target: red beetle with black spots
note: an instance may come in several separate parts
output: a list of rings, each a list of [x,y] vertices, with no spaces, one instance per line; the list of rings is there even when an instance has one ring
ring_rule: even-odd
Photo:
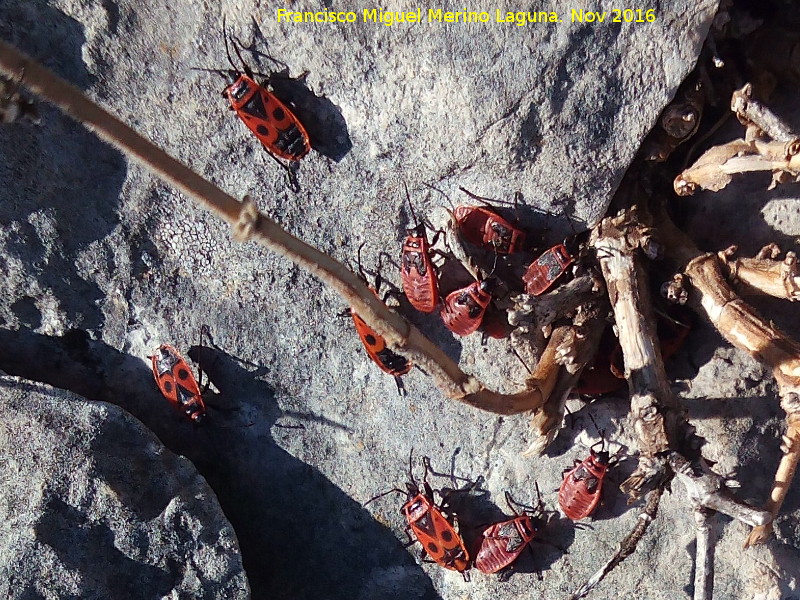
[[[236,66],[231,57],[225,25],[223,20],[223,32],[227,57],[232,69],[227,71],[212,69],[198,69],[220,74],[228,80],[228,85],[221,94],[228,99],[231,108],[241,120],[255,135],[269,153],[274,157],[291,161],[298,161],[308,154],[311,148],[309,136],[305,128],[289,107],[278,99],[266,86],[256,83],[253,72],[243,59],[237,45],[231,41],[237,56],[242,64],[243,71]]]
[[[510,254],[520,251],[525,240],[525,233],[498,214],[494,208],[483,198],[475,195],[463,188],[459,188],[471,197],[483,202],[486,206],[462,206],[456,207],[453,214],[459,231],[466,240],[475,245],[498,254]]]
[[[474,332],[480,327],[487,308],[492,300],[492,293],[497,285],[497,280],[489,278],[483,281],[476,281],[468,286],[451,292],[445,299],[440,313],[446,327],[454,333],[460,336],[465,336]]]
[[[405,494],[407,498],[400,511],[407,521],[407,529],[412,531],[416,539],[409,542],[419,541],[422,546],[423,555],[427,554],[434,562],[447,569],[460,572],[468,581],[468,570],[470,566],[470,557],[461,535],[457,532],[450,518],[446,517],[441,506],[436,504],[433,490],[427,481],[428,467],[428,459],[423,457],[424,474],[421,488],[413,477],[411,455],[409,461],[409,480],[406,484],[406,491],[395,488],[372,498],[365,505],[381,497],[391,493]]]
[[[537,296],[547,292],[564,273],[574,260],[563,243],[552,247],[546,251],[530,264],[522,278],[525,285],[526,294]]]
[[[172,345],[162,344],[151,358],[152,370],[157,386],[166,399],[175,407],[185,414],[193,423],[201,423],[207,415],[206,407],[201,394],[200,387],[188,364]]]
[[[604,479],[607,471],[611,464],[611,460],[609,452],[603,449],[596,452],[595,447],[600,446],[604,449],[604,441],[602,439],[590,448],[590,455],[582,461],[575,460],[573,468],[565,471],[564,478],[558,493],[559,505],[566,516],[575,521],[583,519],[592,515],[600,502]]]
[[[400,376],[407,374],[414,367],[412,362],[388,348],[385,338],[379,334],[371,327],[350,306],[349,310],[353,320],[355,328],[370,358],[382,371],[395,377],[398,390],[403,395],[404,389]],[[361,251],[365,243],[361,243],[357,252],[359,275],[367,283],[367,276],[361,264]],[[380,299],[377,289],[380,287],[381,279],[379,271],[376,277],[375,287],[368,288]]]
[[[350,310],[356,330],[368,354],[373,361],[380,369],[389,374],[398,377],[406,374],[413,368],[413,364],[407,359],[388,348],[384,338],[378,334],[351,308]],[[399,382],[397,386],[402,386]],[[369,288],[374,292],[376,290]]]

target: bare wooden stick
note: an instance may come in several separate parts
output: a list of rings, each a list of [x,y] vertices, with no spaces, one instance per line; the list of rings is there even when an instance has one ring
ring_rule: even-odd
[[[595,587],[618,565],[634,552],[639,542],[657,513],[660,500],[664,487],[658,487],[648,493],[645,508],[639,515],[635,527],[621,543],[618,550],[607,563],[591,576],[588,581],[574,592],[569,600],[578,600],[585,597]]]
[[[800,400],[800,345],[759,316],[756,311],[736,295],[725,278],[720,255],[700,253],[682,232],[677,229],[663,210],[659,209],[660,232],[667,245],[668,251],[679,264],[685,265],[685,277],[676,279],[671,285],[687,289],[673,291],[673,295],[686,297],[691,307],[707,317],[729,342],[771,367],[779,388],[782,408],[787,412],[787,430],[784,455],[777,470],[770,498],[765,507],[773,518],[777,515],[788,490],[800,458]],[[772,524],[765,523],[757,525],[746,542],[746,546],[763,543],[772,532]]]
[[[693,165],[679,174],[674,180],[674,190],[680,196],[688,196],[694,194],[698,188],[714,191],[718,191],[728,185],[732,179],[732,174],[725,171],[722,166],[729,160],[743,153],[754,154],[754,148],[752,144],[744,140],[735,140],[726,144],[713,147],[700,156]]]
[[[774,260],[781,253],[776,244],[771,244],[762,249],[758,256],[754,258],[732,258],[736,248],[735,246],[717,254],[725,267],[728,280],[741,287],[741,291],[745,293],[759,293],[794,301],[800,300],[800,270],[798,266],[797,255],[793,252],[788,252],[783,260]]]
[[[678,175],[674,182],[675,193],[682,196],[692,195],[698,188],[714,191],[718,191],[728,185],[736,173],[767,171],[774,173],[769,189],[774,188],[777,184],[800,180],[800,138],[770,110],[750,97],[751,85],[747,85],[733,93],[731,108],[748,128],[744,139],[734,141],[711,148],[698,159],[696,163]]]
[[[793,412],[787,411],[787,432],[783,439],[782,449],[784,453],[777,470],[770,496],[765,505],[765,509],[770,512],[773,518],[777,516],[789,489],[800,459],[800,413],[795,406]],[[772,520],[767,524],[754,527],[744,544],[745,548],[764,543],[771,537],[773,528]]]
[[[604,290],[604,285],[598,278],[587,275],[575,279],[546,294],[534,296],[523,293],[512,298],[516,308],[508,311],[508,322],[522,330],[542,329],[555,321],[568,315],[573,312],[582,304],[601,295]]]
[[[781,389],[782,398],[789,393],[800,393],[800,345],[757,314],[755,310],[738,297],[728,284],[723,274],[718,256],[714,254],[705,254],[689,261],[684,270],[692,287],[690,303],[701,309],[722,335],[730,342],[771,367]]]
[[[771,521],[770,512],[754,508],[734,497],[728,490],[724,478],[710,470],[703,460],[698,461],[693,465],[687,459],[677,452],[671,452],[669,458],[669,463],[677,477],[685,486],[689,502],[693,509],[706,508],[728,515],[752,526],[761,526]]]
[[[640,253],[653,257],[657,254],[658,245],[653,238],[653,231],[639,221],[638,212],[635,207],[601,221],[591,234],[590,243],[597,251],[612,307],[625,362],[625,374],[629,384],[631,403],[630,412],[639,441],[642,457],[650,460],[640,461],[639,468],[620,486],[634,499],[667,477],[665,461],[654,458],[678,446],[675,428],[679,408],[669,387],[655,330],[655,321],[645,272]]]
[[[608,309],[607,303],[597,300],[580,309],[572,325],[556,328],[534,374],[538,381],[544,380],[544,373],[539,374],[539,365],[543,364],[545,359],[556,363],[557,368],[549,367],[555,376],[555,382],[552,389],[548,391],[545,402],[531,420],[531,430],[535,436],[527,450],[522,453],[526,456],[542,454],[555,438],[563,423],[566,400],[580,377],[582,371],[595,356],[606,322],[604,316]]]
[[[141,136],[128,126],[102,109],[78,90],[8,44],[0,40],[0,70],[12,77],[24,71],[26,88],[53,104],[185,194],[233,225],[236,239],[245,240],[250,238],[290,259],[332,287],[377,332],[385,337],[389,346],[410,357],[428,371],[445,394],[475,407],[501,414],[512,414],[537,409],[544,399],[535,381],[529,379],[526,389],[514,394],[500,394],[487,389],[476,379],[463,373],[450,358],[399,315],[389,310],[358,277],[339,262],[286,232],[276,223],[258,211],[254,203],[248,199],[241,203]]]
[[[754,124],[768,137],[776,141],[785,142],[797,139],[797,137],[785,123],[767,107],[752,98],[752,85],[748,82],[740,89],[732,92],[731,109],[736,115],[740,122],[745,125]]]
[[[696,539],[694,591],[693,600],[712,600],[713,596],[715,533],[714,529],[715,517],[715,511],[702,507],[695,507],[694,516],[696,527]]]

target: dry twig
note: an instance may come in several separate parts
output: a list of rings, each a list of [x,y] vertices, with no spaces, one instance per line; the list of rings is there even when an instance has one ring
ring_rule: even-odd
[[[769,189],[774,188],[777,184],[800,180],[800,138],[770,110],[750,97],[752,87],[748,84],[733,93],[731,108],[747,129],[745,139],[736,140],[710,149],[691,166],[676,177],[674,183],[675,192],[682,196],[692,195],[698,188],[714,191],[718,191],[729,184],[734,174],[761,171],[769,171],[774,174]]]
[[[787,252],[784,260],[776,260],[781,253],[776,243],[763,247],[755,258],[732,258],[737,248],[733,246],[717,254],[726,269],[726,276],[728,280],[740,286],[743,293],[759,293],[793,301],[800,300],[800,270],[798,266],[797,255],[793,252]]]
[[[639,542],[644,535],[649,525],[655,517],[663,491],[663,487],[657,487],[648,494],[644,510],[639,515],[635,527],[620,544],[618,550],[606,564],[593,575],[571,596],[569,600],[578,600],[585,597],[595,587],[618,565],[634,552]]]
[[[555,329],[534,374],[535,378],[541,380],[546,372],[552,373],[555,378],[553,386],[541,408],[535,412],[531,420],[532,433],[536,436],[523,455],[541,455],[555,438],[563,423],[567,398],[577,383],[583,370],[591,361],[595,355],[606,323],[604,316],[608,309],[606,303],[599,299],[580,307],[571,325],[563,326]],[[549,363],[555,363],[555,367]]]

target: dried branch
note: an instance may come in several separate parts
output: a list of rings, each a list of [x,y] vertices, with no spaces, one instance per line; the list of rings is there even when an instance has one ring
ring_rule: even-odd
[[[766,136],[776,141],[785,142],[796,140],[796,136],[787,125],[768,108],[756,100],[752,98],[752,84],[747,83],[739,90],[732,92],[731,109],[743,125],[755,125]]]
[[[669,463],[676,476],[685,486],[689,502],[693,509],[706,508],[728,515],[752,526],[766,525],[771,519],[769,512],[756,509],[737,499],[729,492],[724,478],[710,470],[702,459],[694,465],[677,452],[671,452],[669,458]]]
[[[536,381],[528,380],[526,390],[506,395],[489,390],[478,380],[463,373],[452,360],[407,321],[381,303],[363,282],[339,262],[284,231],[279,225],[258,211],[254,203],[247,198],[241,203],[141,136],[128,126],[102,109],[78,90],[8,44],[0,40],[0,70],[12,77],[25,72],[25,85],[29,90],[45,99],[172,185],[222,218],[233,226],[235,239],[245,240],[250,238],[288,258],[335,289],[350,306],[376,331],[385,337],[389,346],[407,356],[428,371],[445,394],[475,407],[501,414],[514,414],[539,408],[544,399]]]
[[[596,249],[608,290],[624,358],[626,379],[629,383],[631,402],[631,414],[643,458],[652,460],[640,461],[639,467],[621,487],[633,500],[668,477],[664,461],[655,458],[671,449],[677,448],[676,425],[678,417],[683,415],[669,387],[655,330],[655,323],[647,280],[639,250],[651,257],[657,256],[659,247],[653,237],[653,230],[640,222],[638,211],[635,207],[601,221],[591,234],[590,244]]]
[[[650,523],[655,517],[663,491],[663,487],[658,487],[648,493],[646,504],[643,512],[639,514],[636,525],[621,543],[618,550],[611,559],[571,596],[569,600],[578,600],[585,597],[595,587],[619,564],[634,552],[639,542],[644,535]]]
[[[780,254],[780,250],[776,244],[769,244],[762,249],[755,258],[732,258],[736,250],[735,245],[717,254],[725,267],[727,279],[733,283],[738,285],[743,293],[759,293],[793,301],[800,300],[800,270],[798,266],[797,255],[793,252],[787,252],[784,260],[775,260]]]
[[[713,147],[700,156],[696,162],[677,176],[674,182],[674,191],[680,196],[693,195],[698,188],[714,191],[718,191],[728,185],[732,179],[732,174],[725,171],[722,166],[729,160],[743,153],[754,153],[754,148],[751,143],[740,139],[719,146]]]
[[[532,432],[537,435],[523,455],[528,456],[542,454],[555,438],[563,423],[566,401],[570,393],[577,383],[583,370],[594,359],[606,322],[604,316],[608,310],[607,304],[601,300],[596,300],[579,308],[572,325],[556,328],[544,353],[533,375],[540,381],[545,380],[545,372],[551,373],[555,380],[553,387],[547,394],[545,403],[534,415],[531,421]]]
[[[775,519],[786,496],[795,472],[800,461],[800,411],[795,407],[784,407],[787,412],[787,432],[783,439],[782,450],[784,454],[778,466],[770,496],[764,507]],[[764,543],[768,540],[773,532],[772,519],[769,523],[755,527],[751,532],[744,544],[745,548]]]
[[[684,270],[691,288],[689,295],[691,305],[701,310],[724,337],[735,346],[745,350],[757,359],[771,367],[778,383],[782,398],[791,393],[800,393],[800,345],[757,314],[755,310],[735,294],[724,277],[718,256],[714,254],[704,254],[690,261]]]
[[[713,600],[713,595],[715,539],[714,535],[715,511],[702,507],[696,507],[694,511],[694,517],[696,525],[696,539],[694,591],[693,600]]]
[[[782,408],[786,411],[787,429],[784,454],[776,474],[771,495],[765,507],[773,518],[778,514],[800,458],[800,374],[800,345],[759,316],[756,311],[737,296],[725,279],[721,257],[714,254],[702,254],[683,233],[676,228],[661,207],[658,216],[662,238],[667,242],[668,251],[677,262],[684,265],[685,276],[677,278],[670,285],[674,296],[685,297],[692,308],[706,316],[721,334],[733,345],[748,352],[753,357],[771,367],[778,384]],[[746,542],[746,546],[762,543],[768,538],[772,530],[771,524],[758,524]],[[759,256],[773,251],[765,249]]]
[[[541,330],[559,319],[567,316],[573,312],[581,305],[601,295],[604,290],[604,284],[596,277],[588,275],[578,277],[548,293],[538,296],[522,294],[512,297],[515,307],[508,311],[508,320],[511,325],[515,326],[520,334],[524,334],[534,330]]]
[[[657,340],[646,278],[641,255],[656,256],[661,246],[654,240],[654,232],[640,218],[639,211],[634,207],[602,221],[591,234],[590,242],[597,250],[616,321],[631,393],[631,415],[639,440],[641,455],[637,470],[620,486],[633,499],[652,489],[661,489],[674,473],[684,484],[690,505],[694,511],[721,511],[752,525],[764,525],[772,518],[769,512],[755,509],[733,497],[727,489],[724,478],[712,472],[698,453],[694,463],[687,459],[681,452],[697,453],[698,442],[682,408],[669,389]],[[703,529],[698,529],[698,587],[695,598],[708,599],[713,582],[713,572],[711,539]],[[690,264],[704,258],[692,247],[687,247],[678,252],[682,258],[691,259]],[[674,225],[662,214],[670,241],[675,242]],[[691,297],[688,290],[673,290],[675,296],[682,299]],[[684,280],[678,277],[671,286],[676,287]],[[594,577],[602,577],[603,570]]]
[[[745,139],[736,140],[710,149],[691,166],[676,177],[674,183],[675,192],[682,196],[692,195],[698,188],[718,191],[729,184],[734,174],[761,171],[769,171],[774,174],[769,190],[781,183],[800,180],[800,138],[770,110],[750,97],[752,87],[748,84],[733,93],[731,107],[739,119],[747,128]]]

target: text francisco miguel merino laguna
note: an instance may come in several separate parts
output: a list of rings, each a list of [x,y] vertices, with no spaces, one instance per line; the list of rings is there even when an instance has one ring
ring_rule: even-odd
[[[507,12],[496,9],[493,14],[485,11],[468,11],[446,12],[441,9],[428,8],[424,14],[422,8],[410,11],[389,11],[374,8],[362,10],[361,21],[365,23],[381,23],[388,26],[398,23],[421,23],[425,15],[427,23],[505,23],[523,26],[529,23],[557,23],[564,22],[559,12],[552,11]],[[629,9],[602,11],[570,10],[570,22],[591,23],[615,22],[640,23],[653,23],[656,19],[655,10]],[[360,19],[356,11],[339,12],[328,9],[320,11],[293,11],[277,8],[276,17],[278,23],[355,23]]]

